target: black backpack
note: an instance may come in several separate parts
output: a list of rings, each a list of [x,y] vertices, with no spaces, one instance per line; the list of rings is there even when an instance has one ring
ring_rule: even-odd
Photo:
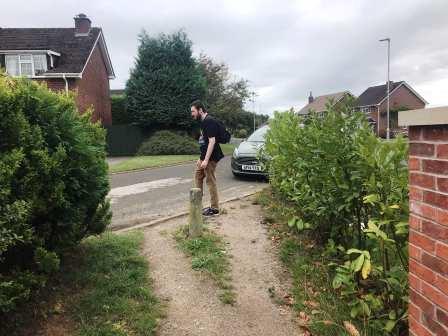
[[[214,120],[218,125],[218,131],[217,142],[221,144],[225,144],[230,142],[231,136],[231,135],[222,122],[214,117],[208,116],[210,118]]]

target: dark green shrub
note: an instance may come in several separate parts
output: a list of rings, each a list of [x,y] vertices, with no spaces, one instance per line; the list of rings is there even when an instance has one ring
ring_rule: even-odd
[[[248,134],[247,130],[245,129],[240,129],[236,131],[235,130],[234,136],[237,138],[247,138]]]
[[[90,123],[90,112],[80,116],[75,105],[73,96],[51,92],[43,86],[25,79],[14,79],[0,73],[0,279],[0,314],[14,310],[20,302],[28,299],[34,290],[45,284],[45,280],[48,275],[58,269],[60,252],[64,249],[78,243],[85,236],[102,232],[110,220],[109,204],[105,199],[109,189],[107,166],[105,159],[105,132],[99,125]]]
[[[131,120],[127,112],[126,105],[126,100],[125,95],[115,95],[111,96],[111,106],[112,120],[112,124],[115,125],[130,124]]]
[[[138,151],[138,155],[180,155],[199,154],[199,146],[197,142],[192,138],[185,134],[181,133],[176,133],[172,131],[162,130],[155,133],[146,140],[140,147]]]

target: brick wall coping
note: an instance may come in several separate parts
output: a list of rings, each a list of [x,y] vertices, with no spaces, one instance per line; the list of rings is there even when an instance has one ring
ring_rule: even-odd
[[[444,106],[442,107],[437,107],[431,108],[402,111],[398,112],[398,122],[399,126],[412,126],[435,125],[448,124],[448,106]]]

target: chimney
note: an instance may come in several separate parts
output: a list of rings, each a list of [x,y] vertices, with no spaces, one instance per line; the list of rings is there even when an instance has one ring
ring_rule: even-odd
[[[91,26],[91,21],[86,15],[86,14],[81,13],[74,17],[75,23],[75,36],[86,36],[89,34]]]
[[[308,102],[311,103],[314,101],[314,96],[313,98],[312,93],[310,90],[310,94],[308,98]]]

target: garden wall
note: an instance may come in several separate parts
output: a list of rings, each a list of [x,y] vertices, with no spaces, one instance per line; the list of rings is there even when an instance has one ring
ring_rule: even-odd
[[[410,294],[409,315],[410,335],[448,335],[448,107],[434,108],[399,112],[399,126],[409,126],[409,191],[410,201],[409,272]]]

